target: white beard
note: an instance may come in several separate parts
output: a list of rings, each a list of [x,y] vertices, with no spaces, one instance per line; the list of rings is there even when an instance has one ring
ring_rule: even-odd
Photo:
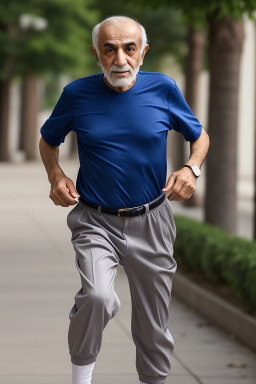
[[[140,67],[140,65],[139,65],[133,70],[130,65],[126,64],[125,66],[121,67],[120,67],[116,65],[115,64],[110,67],[109,71],[105,70],[105,69],[100,60],[99,61],[100,65],[105,76],[109,84],[113,86],[114,87],[126,87],[131,85],[136,79],[136,77]],[[114,74],[113,76],[112,71],[128,71],[130,72],[128,76],[129,77],[122,77],[118,78],[118,75]]]

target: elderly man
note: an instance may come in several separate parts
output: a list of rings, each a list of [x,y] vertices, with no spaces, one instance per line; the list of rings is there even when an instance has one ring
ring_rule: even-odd
[[[175,344],[168,328],[170,302],[173,277],[177,266],[173,254],[173,246],[176,235],[176,228],[169,201],[180,201],[190,198],[196,188],[196,181],[209,147],[209,137],[186,103],[175,81],[164,74],[138,71],[149,48],[144,28],[135,20],[122,16],[115,16],[106,19],[94,27],[92,35],[93,44],[90,48],[103,72],[76,80],[66,85],[51,115],[41,128],[40,152],[47,171],[51,188],[50,197],[55,204],[65,207],[76,205],[68,214],[67,222],[72,234],[72,241],[76,255],[76,266],[80,274],[82,288],[75,294],[75,302],[69,314],[70,322],[68,337],[69,351],[71,356],[73,384],[90,384],[94,365],[101,346],[103,330],[109,321],[117,312],[121,303],[114,289],[114,281],[117,265],[121,265],[128,277],[132,303],[131,331],[136,348],[136,366],[140,383],[164,384],[171,367],[170,358]],[[181,132],[186,140],[191,142],[191,154],[183,168],[171,174],[166,185],[166,142],[168,131],[172,129]],[[65,174],[58,164],[58,148],[71,130],[76,131],[80,164],[76,185]]]

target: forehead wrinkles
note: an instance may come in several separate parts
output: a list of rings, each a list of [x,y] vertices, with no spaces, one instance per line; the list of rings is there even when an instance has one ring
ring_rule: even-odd
[[[120,42],[124,43],[129,41],[132,40],[138,43],[139,43],[140,37],[140,29],[137,25],[133,24],[128,26],[129,25],[115,25],[108,23],[110,24],[104,25],[103,25],[100,31],[99,35],[99,39],[101,43],[105,43],[107,41],[113,41]]]

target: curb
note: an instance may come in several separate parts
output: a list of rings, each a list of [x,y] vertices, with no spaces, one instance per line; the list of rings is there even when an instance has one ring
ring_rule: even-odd
[[[252,349],[256,350],[256,319],[253,317],[245,313],[236,307],[230,304],[218,296],[202,288],[179,272],[176,272],[174,277],[173,288],[173,294],[186,304],[194,309],[206,318],[213,322],[221,328],[229,333],[234,334],[237,338]]]

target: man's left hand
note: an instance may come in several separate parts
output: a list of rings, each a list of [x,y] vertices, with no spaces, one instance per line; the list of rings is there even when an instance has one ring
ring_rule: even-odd
[[[190,169],[185,167],[171,174],[165,187],[161,190],[167,193],[166,194],[167,198],[171,201],[180,201],[185,200],[190,198],[196,189],[196,178]]]

